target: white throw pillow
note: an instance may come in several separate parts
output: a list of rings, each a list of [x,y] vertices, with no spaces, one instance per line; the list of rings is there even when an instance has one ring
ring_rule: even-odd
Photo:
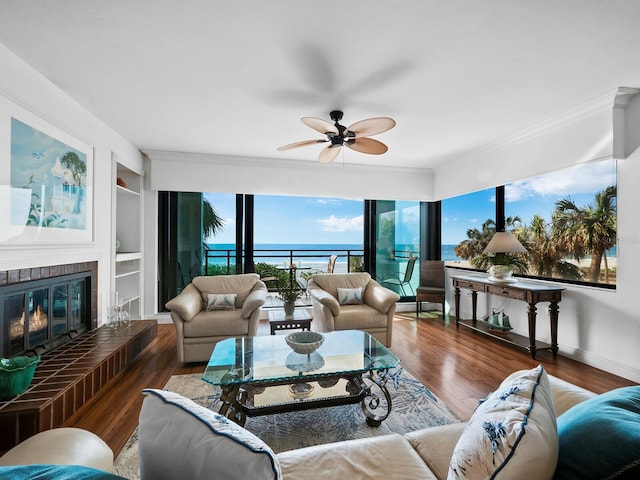
[[[236,300],[237,294],[208,294],[208,300],[206,308],[207,311],[224,310],[236,310]]]
[[[146,388],[142,393],[146,394],[140,414],[138,434],[141,480],[187,479],[192,480],[222,478],[230,480],[264,479],[281,480],[282,476],[279,463],[273,451],[259,438],[230,420],[173,392]]]
[[[363,290],[365,290],[361,287],[359,288],[337,288],[338,298],[338,302],[342,305],[354,305],[363,303]]]
[[[558,456],[558,439],[556,418],[550,384],[545,369],[540,366],[504,381],[497,390],[489,395],[479,404],[458,441],[451,460],[448,475],[448,480],[463,479],[473,479],[502,478],[506,479],[531,478],[542,480],[552,478],[556,467]]]

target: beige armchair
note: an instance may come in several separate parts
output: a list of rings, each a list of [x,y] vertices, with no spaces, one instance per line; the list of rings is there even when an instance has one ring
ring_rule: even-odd
[[[344,274],[318,274],[311,277],[308,283],[308,292],[311,298],[313,306],[313,329],[320,332],[328,332],[336,330],[359,330],[368,332],[386,346],[390,348],[392,339],[392,324],[397,302],[400,298],[396,293],[380,285],[367,273],[348,273]],[[339,295],[338,288],[343,289],[351,289],[363,288],[361,303],[347,304],[340,304],[339,297],[346,295],[344,290]]]
[[[256,336],[261,309],[266,300],[267,288],[257,274],[243,274],[239,275],[211,276],[196,276],[178,296],[167,302],[166,307],[170,312],[176,331],[177,355],[179,362],[199,362],[208,361],[215,345],[219,341],[231,337]],[[228,294],[235,295],[235,299]]]

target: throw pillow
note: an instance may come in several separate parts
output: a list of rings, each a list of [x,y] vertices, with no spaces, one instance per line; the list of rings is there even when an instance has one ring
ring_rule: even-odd
[[[541,365],[536,368],[522,373],[504,381],[497,390],[481,401],[464,430],[456,445],[450,464],[448,479],[473,479],[500,478],[511,479],[522,478],[551,479],[555,470],[558,454],[558,440],[555,414],[551,389],[546,371]]]
[[[232,480],[260,479],[281,480],[282,476],[279,463],[274,453],[262,440],[230,420],[173,392],[145,388],[142,393],[146,394],[140,414],[138,434],[141,480],[221,478]]]
[[[206,309],[207,311],[224,310],[235,310],[236,306],[235,304],[236,300],[237,294],[208,294],[208,300]]]
[[[640,386],[632,386],[614,390],[577,404],[558,418],[559,450],[559,457],[554,479],[587,479],[640,478]]]
[[[358,288],[337,288],[338,298],[340,305],[354,305],[363,303],[363,290],[365,290],[362,287]]]

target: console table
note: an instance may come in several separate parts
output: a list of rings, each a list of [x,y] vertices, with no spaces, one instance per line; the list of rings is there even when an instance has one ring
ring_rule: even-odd
[[[533,282],[519,281],[513,283],[490,281],[487,276],[477,275],[452,276],[455,293],[456,327],[463,326],[498,339],[508,343],[528,350],[533,359],[538,350],[551,350],[553,357],[557,357],[558,348],[557,339],[558,315],[558,304],[561,300],[561,293],[564,288],[545,285]],[[528,302],[528,338],[510,332],[498,333],[491,332],[491,324],[477,320],[477,292],[492,294],[523,301]],[[549,310],[551,337],[551,345],[536,340],[536,305],[540,302],[550,302]],[[472,320],[460,320],[460,288],[472,290]]]

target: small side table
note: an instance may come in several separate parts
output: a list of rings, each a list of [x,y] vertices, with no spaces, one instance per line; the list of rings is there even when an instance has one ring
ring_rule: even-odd
[[[312,320],[312,316],[307,308],[296,307],[293,318],[285,318],[285,314],[283,310],[273,310],[269,311],[269,316],[271,335],[275,335],[279,331],[295,329],[310,330],[310,325]]]

